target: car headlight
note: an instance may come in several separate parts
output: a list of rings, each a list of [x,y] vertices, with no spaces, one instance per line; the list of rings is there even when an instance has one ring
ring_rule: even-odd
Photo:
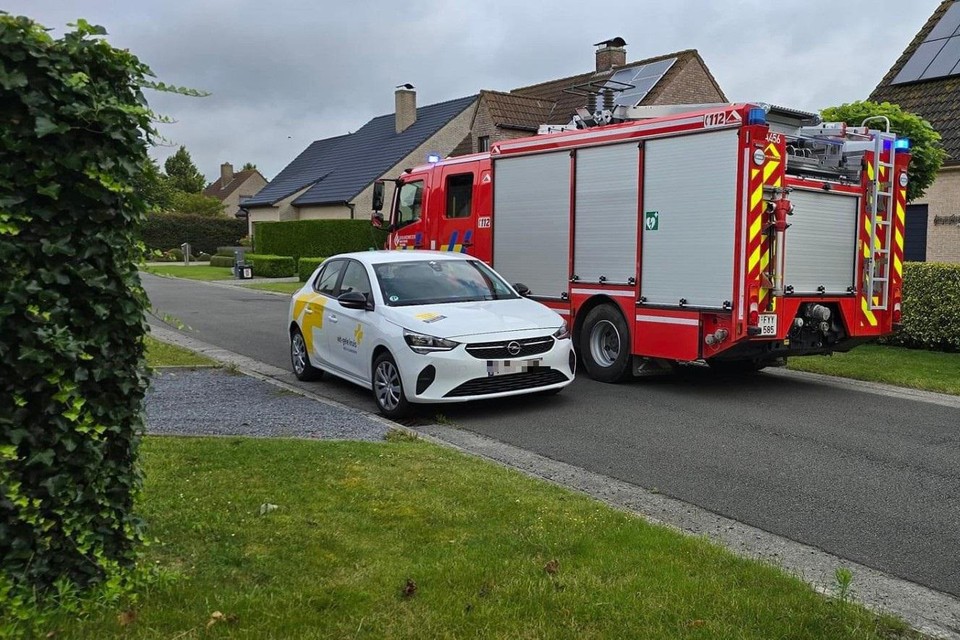
[[[432,336],[413,332],[408,330],[404,330],[404,339],[408,345],[415,353],[422,354],[426,354],[434,352],[449,351],[460,345],[457,342]]]
[[[557,340],[562,340],[570,338],[570,332],[567,324],[565,320],[562,325],[552,336]]]

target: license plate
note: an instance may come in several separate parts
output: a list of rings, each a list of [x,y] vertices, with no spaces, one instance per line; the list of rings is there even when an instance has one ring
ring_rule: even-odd
[[[488,377],[513,374],[531,371],[540,367],[542,363],[542,359],[533,359],[531,360],[487,361],[487,373]]]
[[[760,336],[777,336],[777,314],[761,314],[759,317],[759,326],[761,331]]]

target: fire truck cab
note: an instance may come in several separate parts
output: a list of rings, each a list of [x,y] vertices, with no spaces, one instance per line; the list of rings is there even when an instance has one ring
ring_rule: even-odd
[[[784,363],[786,357],[845,351],[862,342],[890,333],[899,321],[909,142],[883,130],[820,122],[817,115],[758,103],[665,107],[617,107],[618,113],[584,114],[562,130],[496,143],[489,153],[450,158],[408,169],[398,178],[388,217],[374,213],[374,225],[388,230],[387,249],[464,251],[484,260],[515,283],[523,283],[529,295],[568,317],[583,366],[591,377],[609,382],[662,369],[671,363],[701,361],[718,368],[747,371]]]

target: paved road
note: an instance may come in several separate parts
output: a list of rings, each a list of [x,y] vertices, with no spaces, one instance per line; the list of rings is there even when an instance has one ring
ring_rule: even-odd
[[[442,406],[434,410],[464,428],[593,471],[661,492],[737,520],[960,597],[960,409],[846,389],[831,384],[762,374],[746,383],[720,379],[706,370],[692,369],[682,375],[607,386],[582,377],[557,397]],[[285,332],[287,298],[255,292],[144,275],[144,284],[158,314],[174,315],[191,328],[191,336],[279,367],[288,368]],[[346,404],[374,410],[367,393],[344,382],[328,381],[308,385],[311,390]]]

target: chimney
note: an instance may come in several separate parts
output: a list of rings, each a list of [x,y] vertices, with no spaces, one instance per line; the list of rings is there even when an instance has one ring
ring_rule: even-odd
[[[231,163],[227,162],[221,164],[221,188],[223,188],[232,181],[234,177],[234,173],[233,168]]]
[[[626,64],[626,52],[625,48],[626,42],[620,37],[616,37],[609,40],[597,43],[593,46],[601,47],[596,50],[596,71],[601,72],[608,71],[614,67],[622,66]]]
[[[415,123],[416,119],[416,94],[415,87],[408,83],[396,87],[395,97],[396,113],[395,111],[396,125],[396,133],[399,134]]]

